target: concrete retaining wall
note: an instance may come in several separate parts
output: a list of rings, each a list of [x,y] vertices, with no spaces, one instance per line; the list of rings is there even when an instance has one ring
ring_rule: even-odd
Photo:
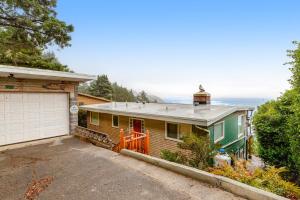
[[[124,149],[121,150],[121,154],[127,156],[135,158],[146,162],[166,169],[198,180],[221,188],[232,193],[248,199],[255,200],[288,200],[285,198],[277,195],[273,193],[268,192],[239,182],[225,177],[219,176],[200,170],[168,161],[154,157]]]

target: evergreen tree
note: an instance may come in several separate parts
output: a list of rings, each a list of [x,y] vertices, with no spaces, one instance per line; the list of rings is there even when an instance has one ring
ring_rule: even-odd
[[[62,48],[69,46],[71,38],[70,34],[74,29],[72,25],[68,25],[64,22],[57,19],[57,14],[55,10],[56,6],[56,0],[46,0],[42,1],[38,0],[23,1],[15,0],[0,0],[0,63],[3,64],[19,66],[47,69],[63,71],[69,71],[68,67],[59,63],[53,53],[43,53],[47,46],[54,44]]]
[[[92,81],[90,85],[89,91],[91,95],[95,96],[102,97],[109,99],[113,98],[112,97],[112,86],[107,76],[108,75],[102,75],[97,77],[97,80]]]

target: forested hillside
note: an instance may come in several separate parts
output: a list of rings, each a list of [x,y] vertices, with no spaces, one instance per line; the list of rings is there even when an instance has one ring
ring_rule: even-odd
[[[158,103],[162,103],[163,101],[162,99],[156,96],[147,94],[145,91],[137,92],[136,92],[121,85],[120,85],[116,82],[111,83],[111,82],[107,76],[108,75],[99,75],[96,80],[95,80],[90,83],[85,83],[80,85],[78,89],[80,93],[84,93],[89,94],[94,96],[103,97],[110,100],[122,102],[137,102],[135,101],[143,102]]]

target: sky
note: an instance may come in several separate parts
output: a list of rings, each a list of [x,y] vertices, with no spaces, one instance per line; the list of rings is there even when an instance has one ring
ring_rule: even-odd
[[[276,98],[285,90],[289,88],[288,80],[290,76],[289,66],[283,64],[289,60],[286,54],[286,49],[293,49],[292,40],[300,40],[299,11],[300,1],[292,1],[250,0],[246,1],[234,0],[212,0],[208,1],[194,0],[99,0],[72,1],[68,0],[58,0],[57,10],[58,18],[74,25],[75,30],[72,34],[71,47],[62,49],[54,48],[55,53],[61,62],[67,65],[76,72],[96,75],[101,74],[107,74],[110,80],[137,91],[144,90],[149,93],[165,98],[178,98],[191,97],[193,93],[198,91],[199,83],[216,98],[232,97],[239,98]]]

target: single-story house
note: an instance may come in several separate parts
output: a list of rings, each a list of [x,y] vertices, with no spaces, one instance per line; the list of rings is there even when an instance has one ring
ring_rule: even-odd
[[[102,97],[98,97],[91,95],[82,93],[78,93],[77,99],[78,103],[78,106],[84,105],[97,104],[106,103],[111,101],[107,99]]]
[[[73,134],[77,125],[78,119],[77,110],[78,112],[77,101],[77,87],[79,83],[95,79],[95,76],[75,73],[47,70],[0,65],[0,146],[29,141],[64,135]]]
[[[252,112],[253,108],[247,107],[216,105],[210,105],[210,94],[206,92],[200,86],[200,91],[194,94],[193,104],[181,104],[149,103],[115,102],[101,104],[80,106],[80,109],[88,111],[87,120],[87,125],[88,129],[107,134],[115,144],[119,144],[120,132],[122,128],[127,134],[132,131],[144,133],[149,129],[150,137],[150,155],[159,157],[161,150],[168,149],[173,151],[177,150],[177,143],[181,141],[180,137],[191,132],[200,133],[205,132],[210,135],[211,144],[218,143],[229,153],[234,153],[239,157],[247,158],[247,152],[246,141],[249,134],[249,119]]]

